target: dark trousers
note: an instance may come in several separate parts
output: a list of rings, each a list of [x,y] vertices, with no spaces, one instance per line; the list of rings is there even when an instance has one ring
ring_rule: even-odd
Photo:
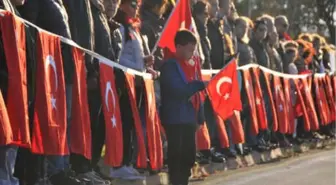
[[[168,158],[169,178],[172,185],[188,185],[188,180],[191,174],[191,169],[195,163],[196,153],[196,145],[195,140],[196,124],[188,123],[190,124],[173,124],[165,125],[166,132],[168,141]]]

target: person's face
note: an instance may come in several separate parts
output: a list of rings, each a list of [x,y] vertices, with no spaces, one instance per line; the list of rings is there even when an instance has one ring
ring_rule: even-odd
[[[240,22],[236,25],[235,29],[237,38],[241,39],[242,38],[246,35],[244,34],[247,34],[249,28],[247,23],[244,21],[238,21]]]
[[[255,38],[258,40],[262,40],[266,38],[267,34],[267,26],[264,24],[260,24],[256,29],[255,34]]]
[[[222,3],[222,7],[220,7],[220,11],[219,11],[221,16],[223,17],[224,16],[228,16],[230,13],[230,6],[231,0],[220,0]]]
[[[127,15],[128,17],[135,18],[137,16],[139,8],[142,5],[136,1],[131,1],[129,2],[128,2],[122,5],[121,6],[123,10]]]
[[[269,44],[273,46],[276,46],[278,43],[279,38],[278,34],[275,29],[273,31],[268,33],[269,39]]]
[[[288,31],[289,26],[288,21],[287,23],[285,19],[281,19],[279,20],[278,21],[276,25],[277,30],[279,34],[282,34]]]
[[[210,0],[209,3],[211,7],[210,8],[210,17],[213,18],[217,16],[219,9],[219,4],[218,0]]]
[[[286,59],[288,63],[290,63],[294,62],[296,57],[296,53],[293,51],[291,50],[285,53],[285,59]]]
[[[204,10],[204,12],[203,12],[198,15],[197,16],[199,20],[200,21],[205,25],[206,25],[209,18],[209,13],[210,15],[209,10],[210,9],[209,6],[206,6]]]
[[[112,18],[115,16],[119,7],[120,3],[121,0],[109,0],[107,1],[105,0],[104,3],[105,10],[107,17]]]
[[[190,44],[184,45],[186,46],[178,45],[176,46],[176,50],[183,59],[188,61],[189,60],[191,59],[194,54],[194,52],[196,48],[196,44],[188,43]]]

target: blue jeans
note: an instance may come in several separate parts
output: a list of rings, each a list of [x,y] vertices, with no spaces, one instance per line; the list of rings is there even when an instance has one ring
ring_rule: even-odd
[[[15,164],[17,153],[17,147],[13,146],[0,146],[0,185],[19,185],[19,183],[18,179],[13,176]]]
[[[56,174],[66,169],[70,169],[70,165],[69,156],[48,155],[47,157],[46,155],[47,168],[47,172],[48,176],[51,176]],[[72,85],[67,84],[66,87],[66,94],[67,122],[67,140],[69,146],[70,144],[70,128],[71,124],[72,98]]]
[[[235,145],[232,140],[232,132],[230,124],[232,124],[231,121],[232,120],[226,120],[225,123],[226,130],[228,135],[229,143],[229,149],[231,153],[236,155],[237,153],[235,146]]]

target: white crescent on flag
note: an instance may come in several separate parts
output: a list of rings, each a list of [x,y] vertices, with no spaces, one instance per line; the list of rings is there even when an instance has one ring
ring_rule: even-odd
[[[48,68],[49,66],[49,64],[52,68],[54,72],[56,84],[56,92],[58,88],[57,70],[56,64],[54,58],[50,55],[49,54],[46,58],[45,63],[45,68]]]
[[[220,91],[220,88],[223,83],[228,83],[232,84],[232,79],[226,76],[225,76],[221,78],[220,78],[217,83],[216,85],[216,89],[217,93],[221,96],[223,96]]]
[[[51,66],[54,72],[55,79],[56,85],[55,83],[56,88],[55,91],[57,91],[58,87],[57,69],[55,61],[53,57],[54,56],[48,55],[45,60],[45,70],[47,73],[48,79],[49,77],[48,67]],[[51,104],[53,109],[57,109],[56,103],[56,99],[52,94],[51,97]]]
[[[113,105],[113,110],[115,110],[116,104],[115,96],[111,86],[111,82],[109,80],[106,84],[105,95],[105,104],[108,111],[109,111],[109,106],[108,102],[109,98],[108,100],[109,97],[108,94],[110,93],[112,95]],[[112,119],[111,117],[112,126],[115,127],[116,127],[116,124],[115,111],[113,113]]]

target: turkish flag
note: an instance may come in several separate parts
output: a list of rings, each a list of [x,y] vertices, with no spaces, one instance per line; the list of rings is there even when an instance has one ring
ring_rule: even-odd
[[[226,129],[225,124],[223,120],[220,116],[216,116],[216,120],[218,133],[218,138],[220,142],[221,148],[228,148],[229,146],[229,140]]]
[[[13,141],[13,134],[7,110],[1,91],[0,92],[0,144],[1,146],[11,144]]]
[[[332,83],[333,92],[333,96],[336,97],[336,77],[335,75],[331,75]],[[335,104],[336,102],[336,98],[334,100]]]
[[[244,84],[246,95],[248,99],[249,106],[251,118],[250,121],[251,132],[253,135],[257,135],[259,133],[259,129],[257,115],[256,105],[255,101],[255,97],[253,89],[253,85],[250,72],[250,69],[244,69],[242,70],[243,72]]]
[[[292,83],[292,79],[288,78],[283,78],[284,86],[284,94],[286,102],[287,115],[288,127],[288,132],[289,134],[293,134],[295,131],[295,112],[293,106],[294,105],[293,101],[294,90],[291,85]]]
[[[154,170],[158,170],[162,168],[163,166],[163,158],[162,143],[160,131],[160,122],[157,111],[156,104],[154,88],[154,81],[151,79],[144,79],[145,88],[146,96],[145,95],[146,99],[145,105],[146,109],[146,131],[148,148],[148,152],[150,163],[151,169]]]
[[[208,129],[206,124],[202,124],[198,130],[197,129],[196,136],[196,146],[198,150],[209,150],[211,147],[211,142]]]
[[[237,67],[236,60],[234,59],[214,77],[212,79],[209,83],[207,87],[207,91],[214,110],[224,121],[232,115],[234,110],[238,110],[238,111],[242,110],[242,106],[241,102],[239,86],[237,76]]]
[[[265,130],[268,128],[268,124],[266,111],[265,104],[261,87],[259,80],[260,74],[260,69],[256,67],[253,67],[252,69],[254,78],[253,79],[254,85],[253,83],[254,89],[255,101],[256,105],[257,115],[259,126],[259,127],[261,130]]]
[[[267,72],[263,71],[264,77],[265,77],[265,81],[267,88],[267,90],[270,101],[272,111],[273,123],[273,132],[278,131],[279,126],[278,123],[278,118],[275,102],[274,100],[272,91],[270,83],[271,79],[271,74]]]
[[[126,72],[125,74],[126,78],[126,84],[128,91],[128,95],[129,95],[132,112],[132,114],[134,121],[136,133],[137,141],[137,153],[138,151],[137,158],[137,167],[140,168],[147,168],[147,160],[145,142],[143,134],[142,125],[140,118],[139,112],[136,101],[136,96],[134,80],[134,75]]]
[[[324,89],[326,93],[327,98],[327,102],[330,110],[330,122],[331,122],[336,120],[336,112],[335,97],[333,96],[333,92],[332,87],[331,80],[329,75],[324,75],[326,76],[322,79],[324,83]]]
[[[302,92],[305,105],[307,109],[307,113],[309,117],[310,123],[310,129],[314,131],[318,130],[319,128],[319,124],[317,116],[313,99],[311,93],[311,85],[308,83],[311,82],[311,77],[308,77],[306,78],[301,79],[303,87]]]
[[[304,120],[304,127],[306,131],[310,131],[311,127],[310,126],[310,119],[308,115],[308,111],[306,105],[303,95],[303,85],[301,80],[299,79],[294,79],[293,78],[296,89],[297,95],[298,100],[297,101],[296,108],[297,116],[301,116],[302,113]],[[298,114],[298,108],[300,112]]]
[[[116,90],[114,70],[113,67],[107,65],[100,62],[100,90],[101,94],[103,111],[104,115],[105,125],[106,130],[105,135],[105,147],[106,145],[105,159],[104,160],[106,164],[110,166],[115,167],[121,166],[123,158],[123,135],[121,118],[119,106],[119,98]]]
[[[284,95],[283,86],[282,86],[280,77],[275,75],[273,76],[274,94],[274,98],[276,103],[276,107],[278,118],[279,128],[279,132],[284,134],[288,133],[289,128],[288,123],[287,105],[286,100]]]
[[[314,76],[314,79],[315,101],[318,113],[319,113],[321,122],[322,125],[326,125],[331,122],[330,117],[329,107],[324,90],[323,80],[323,76],[322,78],[319,76]]]
[[[9,114],[10,127],[12,131],[12,139],[11,144],[17,145],[23,147],[30,147],[31,145],[29,126],[28,107],[27,87],[26,54],[26,43],[25,27],[23,23],[16,17],[12,13],[3,11],[2,13],[3,15],[0,19],[2,39],[3,42],[6,59],[8,74],[8,87],[6,96],[7,100],[7,110]]]
[[[192,25],[192,19],[190,5],[189,0],[179,0],[172,11],[163,31],[162,31],[160,39],[158,41],[158,47],[160,47],[164,49],[166,53],[165,54],[165,58],[168,58],[167,54],[170,53],[175,53],[175,47],[174,40],[176,33],[181,29],[185,29],[183,28],[189,29]]]
[[[80,154],[87,158],[87,159],[91,159],[91,128],[89,110],[88,105],[88,101],[86,77],[85,58],[84,59],[85,53],[78,48],[72,47],[72,54],[74,61],[74,70],[72,98],[72,111],[70,133],[71,141],[71,145],[70,145],[72,153]]]
[[[241,121],[240,112],[238,111],[234,111],[234,113],[230,118],[231,123],[230,126],[232,133],[232,142],[235,144],[244,143],[245,141],[245,136],[243,128]]]
[[[66,119],[66,111],[65,88],[62,55],[61,56],[60,38],[43,31],[39,31],[37,38],[37,49],[36,80],[36,92],[35,96],[34,119],[32,142],[32,152],[34,153],[48,155],[64,155],[68,154],[68,148],[66,136],[66,130],[67,126]]]

